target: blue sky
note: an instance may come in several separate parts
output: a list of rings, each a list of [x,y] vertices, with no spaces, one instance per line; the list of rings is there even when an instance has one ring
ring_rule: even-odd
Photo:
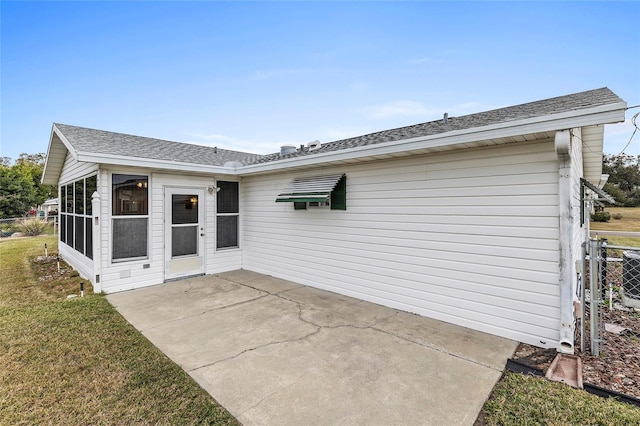
[[[46,152],[52,122],[261,153],[276,152],[283,143],[302,144],[313,140],[328,141],[441,118],[444,111],[455,116],[607,86],[632,106],[640,104],[640,2],[131,2],[0,2],[1,25],[1,155],[16,159],[20,153]],[[630,138],[634,127],[629,123],[606,127],[605,152],[618,154]],[[625,152],[640,155],[640,133]],[[627,112],[627,118],[640,111],[638,107]]]

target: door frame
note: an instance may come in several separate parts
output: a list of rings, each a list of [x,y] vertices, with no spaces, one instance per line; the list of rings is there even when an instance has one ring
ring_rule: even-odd
[[[205,188],[199,187],[171,186],[163,186],[163,232],[164,236],[163,255],[164,261],[163,263],[164,281],[168,281],[193,276],[203,275],[205,272],[205,232],[206,228],[205,211]],[[189,255],[172,257],[172,230],[173,226],[172,219],[172,205],[173,195],[197,195],[197,213],[198,217],[197,228],[197,253],[194,255]]]

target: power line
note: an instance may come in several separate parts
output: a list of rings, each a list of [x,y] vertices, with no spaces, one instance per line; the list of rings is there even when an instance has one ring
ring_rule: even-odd
[[[640,117],[640,112],[638,112],[632,117],[631,121],[635,128],[628,142],[618,155],[620,155],[624,153],[624,152],[630,144],[632,140],[636,133],[639,129],[638,125],[636,121],[638,117],[639,115]],[[636,107],[631,107],[627,109],[635,108]]]

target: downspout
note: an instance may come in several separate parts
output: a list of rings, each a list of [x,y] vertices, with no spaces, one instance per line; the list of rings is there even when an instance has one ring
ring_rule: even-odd
[[[92,195],[92,228],[93,236],[92,240],[93,246],[93,265],[94,273],[92,279],[93,289],[96,294],[101,292],[101,261],[102,263],[101,248],[100,211],[100,195],[96,190]]]
[[[570,143],[570,130],[556,131],[555,138],[555,146],[558,162],[559,179],[558,183],[559,203],[559,281],[560,303],[560,336],[558,352],[572,354],[574,353],[574,337],[575,333],[572,283],[573,275],[571,268],[573,264],[572,244],[573,222],[571,199],[572,176],[571,172]]]

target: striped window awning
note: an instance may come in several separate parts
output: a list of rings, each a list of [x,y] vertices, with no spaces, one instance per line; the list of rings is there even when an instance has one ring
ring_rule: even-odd
[[[277,196],[275,202],[319,202],[328,201],[332,192],[344,174],[337,175],[315,177],[295,178],[282,193]]]

